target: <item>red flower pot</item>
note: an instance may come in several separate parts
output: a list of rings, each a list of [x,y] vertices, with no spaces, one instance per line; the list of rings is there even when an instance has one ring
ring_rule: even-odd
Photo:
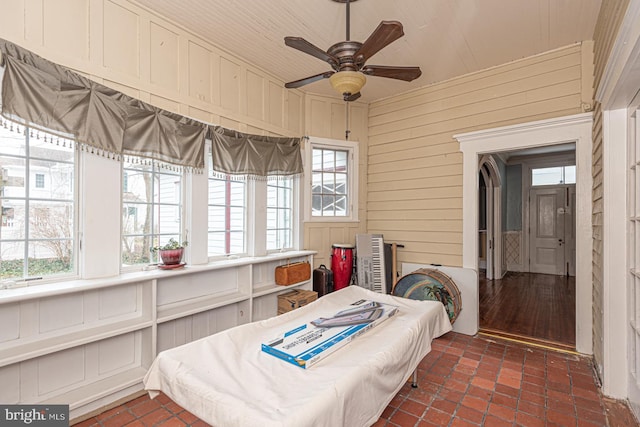
[[[163,264],[167,265],[171,265],[180,264],[183,256],[184,248],[177,248],[179,249],[161,250],[159,251]]]

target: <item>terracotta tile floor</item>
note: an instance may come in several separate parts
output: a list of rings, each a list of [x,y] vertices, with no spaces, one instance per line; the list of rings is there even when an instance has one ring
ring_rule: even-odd
[[[629,415],[609,410],[594,381],[592,362],[588,358],[481,336],[471,337],[453,332],[433,341],[433,349],[421,362],[418,369],[419,388],[413,390],[408,382],[385,409],[375,426],[457,427],[470,426],[522,426],[631,427]],[[145,395],[75,425],[80,427],[97,426],[111,427],[134,426],[205,426],[208,425],[163,395],[151,400]]]

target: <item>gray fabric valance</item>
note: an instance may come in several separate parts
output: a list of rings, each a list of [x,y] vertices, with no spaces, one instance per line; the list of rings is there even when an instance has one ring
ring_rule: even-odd
[[[213,164],[217,173],[262,176],[298,174],[302,172],[299,138],[269,137],[245,134],[204,123],[158,108],[91,80],[5,40],[0,39],[0,56],[5,68],[2,83],[2,115],[8,119],[64,137],[72,136],[79,144],[93,147],[100,152],[119,155],[139,156],[198,170],[204,170],[205,137],[213,133]]]
[[[301,138],[291,138],[264,136],[246,134],[216,126],[209,126],[212,141],[213,167],[214,171],[224,174],[237,174],[261,177],[291,175],[300,174],[303,170],[301,152]]]
[[[54,133],[59,132],[64,136],[72,135],[76,141],[107,153],[139,156],[200,170],[204,168],[204,140],[207,128],[204,124],[155,107],[100,84],[40,57],[7,41],[0,39],[0,51],[2,51],[5,69],[2,85],[2,115],[8,118],[36,128],[40,127]]]

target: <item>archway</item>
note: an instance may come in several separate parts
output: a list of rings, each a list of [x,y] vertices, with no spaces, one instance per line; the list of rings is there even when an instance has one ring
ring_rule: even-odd
[[[485,250],[486,258],[486,277],[490,280],[501,278],[503,269],[502,268],[503,257],[502,250],[502,229],[501,206],[501,178],[497,164],[492,155],[483,155],[480,159],[478,167],[485,183],[486,187],[486,197],[484,205],[484,209],[486,232],[486,240],[483,245]]]

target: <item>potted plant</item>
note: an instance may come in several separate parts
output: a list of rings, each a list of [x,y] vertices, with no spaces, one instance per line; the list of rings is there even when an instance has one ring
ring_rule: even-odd
[[[160,257],[164,265],[176,265],[181,263],[184,251],[184,249],[188,244],[187,240],[180,243],[173,238],[170,238],[168,242],[165,245],[152,247],[150,248],[152,253],[159,252]]]

